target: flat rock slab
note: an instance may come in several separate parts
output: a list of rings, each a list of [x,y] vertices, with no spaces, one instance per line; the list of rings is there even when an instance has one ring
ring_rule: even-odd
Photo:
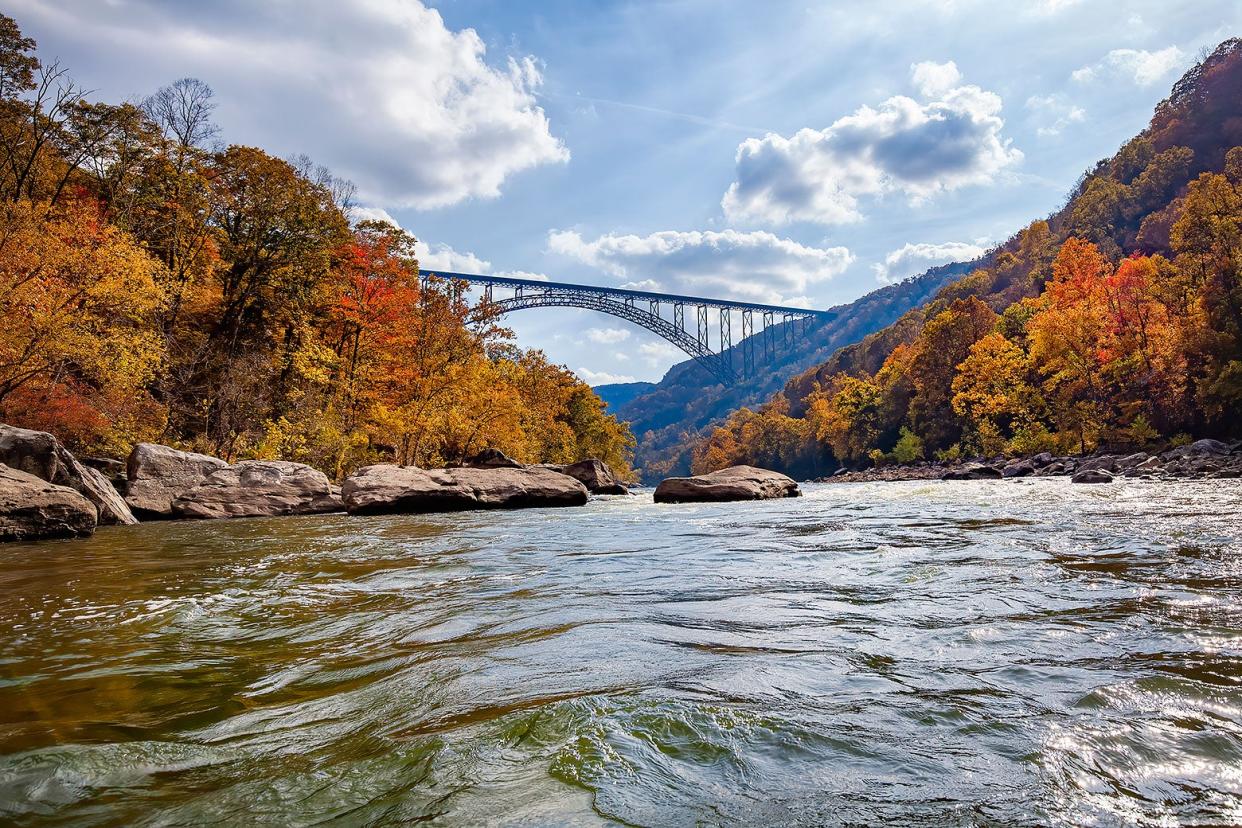
[[[735,466],[714,472],[689,477],[664,479],[657,487],[654,496],[655,502],[672,503],[704,501],[709,502],[769,499],[801,496],[801,492],[793,479],[776,472],[751,466]]]
[[[26,429],[0,424],[0,463],[25,472],[55,485],[69,487],[82,495],[96,507],[98,524],[133,524],[137,521],[125,501],[105,476],[100,472],[81,463],[50,433]]]
[[[127,459],[127,476],[129,481],[125,500],[134,513],[143,520],[174,518],[173,502],[202,483],[214,472],[229,467],[225,461],[206,455],[182,451],[158,444],[138,443]]]
[[[95,505],[75,489],[50,483],[40,477],[0,464],[0,541],[33,540],[47,538],[65,538],[89,535],[94,531],[98,518],[98,511]]]
[[[539,467],[457,468],[427,470],[414,467],[382,464],[361,468],[342,484],[342,495],[347,512],[353,514],[416,513],[502,508],[577,506],[587,503],[589,493],[584,485],[572,477]]]
[[[283,461],[244,461],[215,470],[201,483],[172,502],[172,513],[179,518],[206,519],[242,517],[264,517],[320,513],[344,510],[343,503],[328,479],[323,473],[303,464]]]

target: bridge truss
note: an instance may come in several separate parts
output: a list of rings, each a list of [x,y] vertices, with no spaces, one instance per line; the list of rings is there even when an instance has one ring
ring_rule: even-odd
[[[813,320],[835,317],[837,310],[824,311],[634,290],[506,277],[423,270],[422,278],[436,277],[481,287],[485,306],[500,314],[524,309],[544,307],[573,307],[597,311],[624,319],[658,335],[687,354],[723,384],[732,385],[741,378],[755,376],[762,363],[770,362],[780,348],[789,348]],[[733,341],[734,314],[740,323],[740,338],[735,348]],[[687,327],[687,309],[692,311],[693,328]],[[760,323],[757,337],[755,323],[757,315]],[[497,299],[497,289],[504,295]]]

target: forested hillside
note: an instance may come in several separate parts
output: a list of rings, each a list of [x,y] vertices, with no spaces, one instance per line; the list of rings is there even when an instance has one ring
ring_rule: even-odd
[[[258,148],[220,144],[212,118],[214,103],[208,86],[190,78],[164,87],[140,104],[91,102],[58,64],[41,62],[15,22],[0,14],[0,420],[53,432],[74,449],[123,456],[137,440],[157,440],[233,459],[280,458],[307,462],[335,477],[376,459],[432,465],[453,461],[489,445],[527,462],[566,462],[597,456],[625,473],[630,436],[586,385],[538,352],[516,350],[507,331],[464,301],[458,285],[419,278],[414,237],[387,223],[350,222],[352,186],[304,158],[278,159]]]
[[[619,407],[615,413],[629,424],[639,439],[636,457],[645,480],[654,480],[671,473],[686,473],[689,469],[691,443],[700,429],[729,415],[740,407],[760,403],[781,387],[786,378],[822,362],[841,347],[891,323],[907,311],[932,298],[940,288],[969,271],[970,263],[956,263],[929,269],[923,274],[877,290],[841,308],[837,317],[811,321],[804,332],[799,321],[790,346],[780,344],[772,360],[763,364],[758,374],[730,387],[722,386],[710,373],[691,360],[674,365],[656,386]],[[733,347],[733,365],[742,365],[741,342]],[[783,326],[777,325],[776,342],[784,343]],[[757,352],[762,353],[762,343],[756,344]]]
[[[1242,429],[1242,146],[1242,41],[1223,43],[1176,84],[1145,131],[1085,174],[1062,209],[1022,230],[930,301],[795,378],[758,410],[739,409],[709,435],[685,445],[696,472],[745,461],[808,476],[844,466],[966,455],[1018,454],[1038,451],[1083,452],[1100,447],[1140,447],[1162,439],[1187,436],[1238,436]]]

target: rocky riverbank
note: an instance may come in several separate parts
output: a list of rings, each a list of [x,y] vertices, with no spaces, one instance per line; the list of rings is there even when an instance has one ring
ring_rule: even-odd
[[[1067,476],[1077,483],[1108,483],[1121,478],[1154,479],[1160,480],[1242,478],[1242,441],[1228,444],[1217,440],[1206,439],[1158,452],[1104,453],[1082,456],[1056,456],[1046,453],[1016,458],[978,458],[961,462],[931,461],[905,465],[889,465],[860,470],[842,470],[815,482],[868,482],[879,481],[995,479],[1029,477]]]
[[[52,434],[0,424],[0,541],[89,535],[102,524],[128,524],[159,520],[267,517],[346,511],[356,514],[583,505],[591,495],[627,495],[628,489],[604,462],[593,458],[567,465],[522,465],[494,449],[485,450],[456,468],[429,469],[378,464],[357,470],[339,487],[320,471],[300,463],[271,460],[248,460],[230,464],[222,459],[150,443],[136,444],[125,461],[105,458],[75,458]]]

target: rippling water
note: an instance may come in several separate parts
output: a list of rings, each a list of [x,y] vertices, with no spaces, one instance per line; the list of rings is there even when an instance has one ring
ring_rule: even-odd
[[[768,503],[656,506],[649,496],[600,499],[581,509],[362,518],[328,517],[159,524],[105,529],[87,541],[0,546],[0,822],[37,825],[472,824],[903,824],[950,825],[1242,823],[1242,488],[1234,481],[1085,487],[1048,479],[1033,481],[808,485],[803,499]]]

